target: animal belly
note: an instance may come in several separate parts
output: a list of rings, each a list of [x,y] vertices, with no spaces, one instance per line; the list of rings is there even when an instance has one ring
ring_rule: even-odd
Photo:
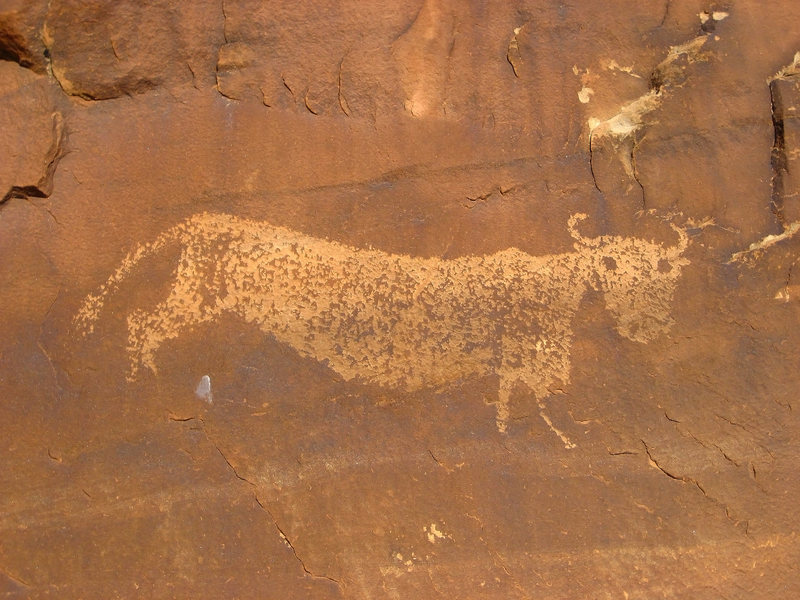
[[[437,387],[462,378],[484,374],[489,371],[496,352],[486,340],[476,340],[452,329],[452,323],[440,322],[425,323],[405,315],[383,317],[363,306],[347,307],[331,302],[320,311],[320,301],[314,306],[306,297],[300,302],[275,302],[269,297],[259,295],[238,303],[236,310],[246,321],[256,324],[261,330],[305,357],[319,360],[345,379],[414,391],[426,387]]]
[[[303,356],[321,361],[346,380],[355,380],[412,391],[425,387],[437,387],[458,379],[487,373],[497,352],[491,343],[485,315],[476,321],[438,297],[429,303],[413,298],[414,280],[399,272],[384,280],[347,278],[342,268],[330,268],[326,262],[304,264],[302,270],[291,271],[285,267],[285,256],[254,269],[248,263],[246,279],[241,273],[227,288],[229,295],[223,300],[224,310],[233,311]]]

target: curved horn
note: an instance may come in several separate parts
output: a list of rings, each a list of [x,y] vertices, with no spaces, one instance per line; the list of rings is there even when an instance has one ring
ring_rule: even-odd
[[[588,218],[588,215],[584,213],[575,213],[568,218],[567,225],[570,235],[578,242],[585,244],[588,242],[588,239],[579,233],[576,228],[576,224],[580,221],[582,221]]]
[[[689,242],[689,237],[685,229],[679,227],[672,223],[670,223],[670,227],[677,233],[679,237],[679,241],[675,246],[671,247],[669,251],[670,255],[677,256],[681,256],[688,246]]]

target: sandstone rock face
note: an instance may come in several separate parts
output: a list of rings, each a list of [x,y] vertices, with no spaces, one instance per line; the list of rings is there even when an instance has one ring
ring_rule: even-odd
[[[6,1],[0,8],[0,327],[0,596],[10,598],[742,598],[791,598],[800,595],[797,493],[800,288],[795,268],[800,260],[800,6],[793,2],[576,2],[289,2]]]
[[[2,86],[3,110],[0,114],[5,139],[0,147],[0,190],[4,191],[3,202],[12,197],[47,197],[52,192],[55,169],[64,151],[65,132],[63,115],[57,110],[58,99],[49,81],[45,78],[9,62],[1,62],[0,69],[2,76]]]

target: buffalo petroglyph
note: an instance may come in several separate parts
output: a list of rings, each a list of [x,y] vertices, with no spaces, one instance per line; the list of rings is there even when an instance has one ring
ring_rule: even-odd
[[[321,361],[344,379],[413,391],[442,386],[465,377],[496,375],[499,380],[496,423],[502,433],[508,428],[510,396],[518,386],[525,386],[535,397],[544,420],[568,448],[574,445],[547,417],[544,403],[553,387],[569,383],[573,319],[587,290],[600,291],[622,337],[644,343],[667,331],[671,324],[670,306],[681,270],[688,262],[682,255],[689,241],[685,231],[673,226],[678,243],[667,247],[640,238],[615,236],[584,237],[575,229],[583,214],[572,215],[567,225],[574,240],[574,251],[535,257],[512,247],[486,256],[465,256],[451,260],[415,257],[347,246],[265,223],[223,214],[200,213],[168,230],[152,242],[135,247],[97,293],[87,297],[75,320],[82,335],[91,333],[106,300],[147,256],[174,248],[181,252],[169,296],[151,310],[134,309],[127,317],[130,366],[128,377],[132,381],[143,367],[156,373],[156,354],[163,343],[229,312],[255,325],[301,355]]]

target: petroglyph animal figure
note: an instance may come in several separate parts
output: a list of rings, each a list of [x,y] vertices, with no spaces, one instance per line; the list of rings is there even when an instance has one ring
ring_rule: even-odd
[[[498,430],[507,430],[510,395],[522,384],[536,397],[542,417],[568,448],[573,444],[548,419],[544,403],[554,385],[569,383],[573,319],[585,293],[591,289],[601,292],[622,336],[640,342],[647,342],[671,327],[670,305],[682,267],[689,263],[682,255],[689,241],[685,232],[673,225],[679,241],[669,248],[640,238],[605,235],[593,238],[582,237],[575,225],[587,215],[572,215],[567,224],[574,241],[574,251],[535,257],[512,247],[486,256],[465,256],[450,260],[414,257],[354,247],[313,237],[281,227],[224,214],[200,213],[161,234],[155,241],[135,247],[96,294],[88,296],[75,320],[83,336],[91,332],[108,295],[114,292],[144,257],[179,245],[180,257],[169,296],[152,310],[136,309],[127,316],[131,381],[144,368],[157,372],[156,354],[163,343],[229,312],[255,325],[301,355],[321,361],[345,379],[414,391],[444,385],[464,377],[495,375],[500,379],[496,405]]]

